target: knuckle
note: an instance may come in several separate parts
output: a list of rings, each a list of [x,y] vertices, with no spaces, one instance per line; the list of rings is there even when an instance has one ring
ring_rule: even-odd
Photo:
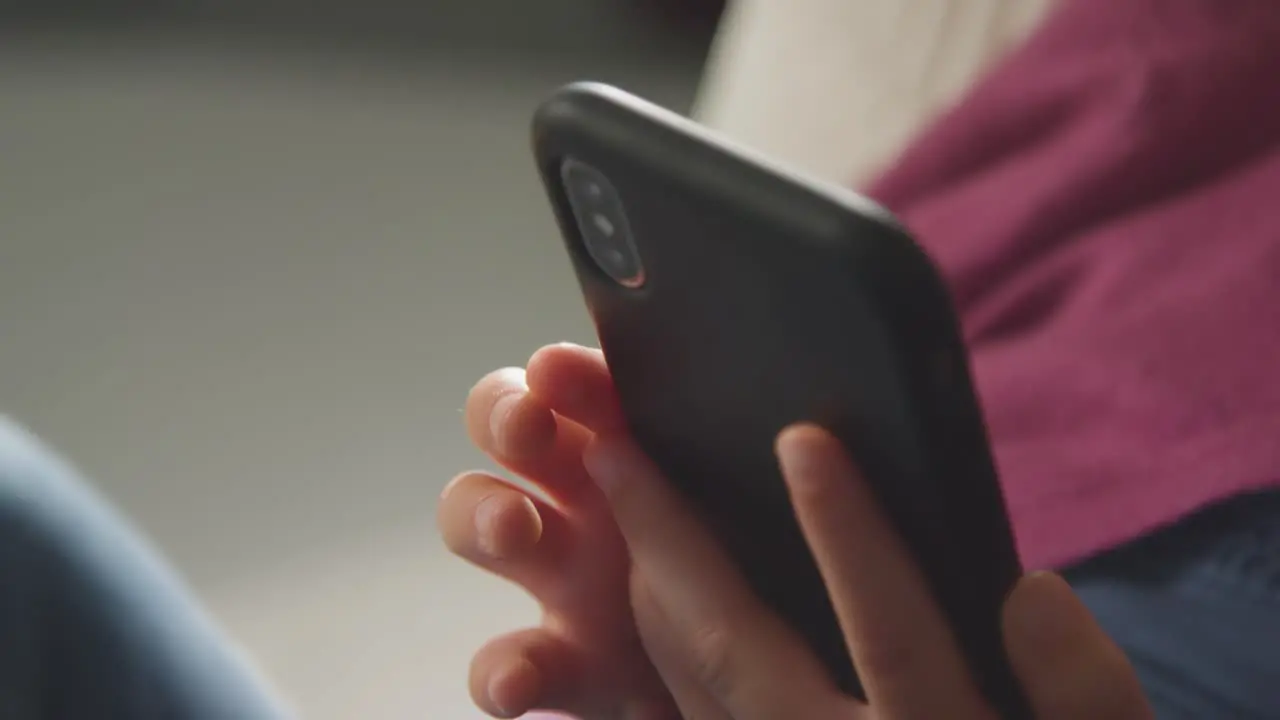
[[[646,620],[652,620],[660,617],[652,590],[647,580],[634,565],[629,569],[628,580],[629,599],[632,609],[637,621]]]
[[[865,678],[875,677],[877,683],[883,685],[910,684],[917,675],[922,663],[921,650],[908,643],[892,638],[879,638],[873,641],[865,642],[857,654],[857,672]]]
[[[664,693],[658,696],[642,697],[624,704],[619,717],[628,720],[712,720],[694,711],[681,711],[670,697]]]
[[[737,643],[733,633],[727,628],[721,625],[706,625],[692,632],[689,639],[692,666],[691,670],[698,681],[712,696],[720,700],[725,706],[733,706],[733,700],[739,693],[741,679],[737,669]]]

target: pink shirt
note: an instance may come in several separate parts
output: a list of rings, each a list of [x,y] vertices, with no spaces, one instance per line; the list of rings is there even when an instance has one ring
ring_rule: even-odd
[[[1061,565],[1107,549],[1227,496],[1275,485],[1280,478],[1280,3],[1268,0],[1069,0],[957,107],[930,129],[870,191],[912,228],[948,276],[964,327],[1023,559],[1032,568]]]

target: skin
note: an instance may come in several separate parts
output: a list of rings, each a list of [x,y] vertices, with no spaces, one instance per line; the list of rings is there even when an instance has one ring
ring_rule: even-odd
[[[839,693],[799,638],[755,598],[716,543],[628,436],[607,369],[598,350],[556,344],[535,352],[526,369],[504,369],[484,377],[471,391],[464,414],[471,439],[496,462],[538,489],[534,493],[488,472],[469,472],[454,478],[440,499],[438,523],[447,546],[459,556],[524,588],[542,604],[543,624],[493,639],[477,653],[471,664],[470,691],[479,708],[498,718],[513,718],[534,709],[559,710],[587,720],[792,720],[802,718],[994,720],[995,716],[972,683],[950,633],[908,555],[838,441],[817,427],[789,427],[777,438],[777,454],[797,514],[841,620],[847,647],[868,692],[866,704]],[[1039,719],[1143,720],[1152,717],[1130,664],[1057,575],[1041,573],[1024,577],[1007,599],[1003,614],[1006,649]]]

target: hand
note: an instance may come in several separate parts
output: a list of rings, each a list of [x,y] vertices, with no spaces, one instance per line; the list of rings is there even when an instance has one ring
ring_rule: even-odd
[[[642,643],[685,718],[700,720],[914,719],[995,720],[995,715],[975,687],[954,642],[919,573],[837,440],[818,428],[801,426],[783,432],[776,447],[797,516],[823,575],[869,700],[865,705],[839,692],[803,641],[755,598],[728,560],[647,459],[621,433],[599,438],[587,448],[585,463],[609,502],[632,556],[631,597]],[[1044,720],[1144,720],[1152,716],[1128,660],[1100,629],[1063,580],[1049,573],[1025,577],[1009,596],[1002,614],[1006,648],[1037,718]]]
[[[545,498],[486,472],[465,473],[451,482],[441,498],[437,520],[447,546],[459,556],[524,588],[543,606],[542,626],[496,638],[479,651],[471,663],[471,695],[480,708],[497,717],[516,717],[534,708],[566,711],[589,720],[675,720],[679,717],[671,699],[639,643],[628,597],[629,556],[606,502],[582,466],[583,451],[596,432],[620,432],[624,422],[600,351],[565,345],[543,347],[530,359],[527,370],[507,369],[486,375],[471,391],[465,408],[466,424],[474,443],[503,467],[531,482]]]

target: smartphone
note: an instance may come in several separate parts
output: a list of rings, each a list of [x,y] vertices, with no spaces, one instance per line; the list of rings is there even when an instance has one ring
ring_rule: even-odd
[[[863,693],[821,578],[795,519],[772,447],[781,429],[802,420],[824,426],[844,442],[930,583],[980,686],[997,709],[1009,717],[1029,716],[1003,649],[1000,630],[1001,604],[1022,572],[967,363],[966,351],[946,288],[928,257],[889,213],[865,197],[802,177],[725,141],[687,119],[610,86],[578,82],[558,90],[534,113],[533,144],[536,161],[633,436],[712,528],[757,593],[803,635],[843,689],[860,698]]]

